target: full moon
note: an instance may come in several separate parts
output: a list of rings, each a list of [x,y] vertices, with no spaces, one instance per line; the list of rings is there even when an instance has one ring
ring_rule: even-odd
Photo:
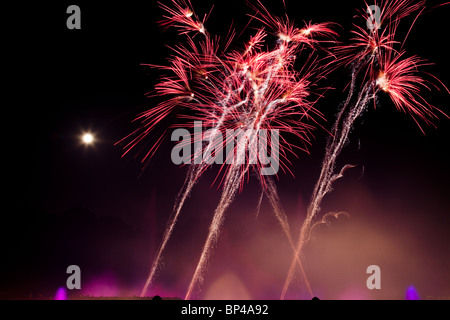
[[[85,133],[82,137],[83,142],[86,144],[90,144],[92,143],[94,139],[93,135],[89,133]]]

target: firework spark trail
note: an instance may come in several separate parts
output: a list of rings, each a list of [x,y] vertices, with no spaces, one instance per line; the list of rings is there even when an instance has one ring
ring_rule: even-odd
[[[264,198],[265,193],[263,189],[260,194],[260,195],[257,205],[256,209],[255,218],[258,218],[260,213],[262,202]]]
[[[272,178],[266,178],[266,184],[267,188],[264,189],[264,193],[268,199],[275,213],[276,218],[278,219],[283,231],[288,239],[289,243],[294,254],[294,260],[297,264],[300,270],[302,278],[306,285],[309,294],[313,298],[313,293],[309,282],[304,271],[303,265],[299,255],[296,251],[296,246],[294,242],[288,221],[287,215],[285,213],[282,207],[278,194],[276,186]]]
[[[189,166],[189,170],[182,188],[179,193],[176,201],[173,210],[166,227],[161,244],[153,261],[151,269],[144,286],[141,292],[141,297],[145,297],[147,294],[147,292],[153,281],[160,264],[164,250],[171,236],[179,215],[184,204],[198,178],[200,171],[197,166]]]
[[[393,41],[399,20],[417,10],[423,13],[425,1],[419,1],[414,5],[412,0],[395,0],[391,2],[381,1],[383,19],[381,23],[386,29],[379,33],[378,29],[367,31],[357,26],[359,31],[353,32],[356,36],[353,44],[338,48],[340,55],[337,65],[351,65],[351,78],[348,96],[338,114],[332,130],[332,136],[328,143],[325,153],[320,175],[312,195],[305,219],[301,228],[294,256],[282,291],[281,298],[285,297],[289,286],[294,276],[296,259],[301,253],[311,234],[311,230],[316,224],[313,219],[318,215],[322,201],[325,195],[332,190],[332,186],[335,181],[343,176],[344,172],[353,165],[345,165],[339,173],[335,173],[336,160],[346,141],[355,121],[363,112],[371,99],[375,99],[377,93],[381,90],[387,93],[397,109],[411,115],[418,126],[423,131],[418,121],[419,119],[430,125],[433,119],[437,118],[436,112],[447,115],[437,108],[429,104],[421,95],[421,87],[430,90],[427,82],[417,71],[418,67],[429,64],[415,56],[404,58],[404,51],[397,51],[394,47],[398,42]],[[356,82],[361,73],[363,85],[357,90]],[[356,100],[352,101],[354,94],[359,91]],[[450,91],[439,81],[448,93]]]
[[[296,248],[289,225],[288,218],[281,204],[278,194],[277,188],[272,178],[267,176],[264,181],[261,180],[259,175],[257,175],[259,181],[262,187],[262,191],[258,203],[256,212],[256,216],[258,216],[260,211],[261,204],[264,196],[266,196],[270,203],[277,219],[278,219],[280,225],[288,240],[297,263],[303,280],[311,297],[314,296],[309,282],[304,270],[303,265],[299,256],[295,254]]]
[[[146,296],[147,292],[153,281],[161,261],[164,250],[171,236],[179,215],[184,205],[185,201],[189,196],[195,184],[198,180],[201,174],[203,173],[207,166],[207,165],[204,161],[198,165],[190,165],[183,186],[178,195],[172,213],[165,230],[161,244],[154,259],[151,269],[141,293],[141,297]],[[213,129],[207,141],[207,145],[204,152],[207,153],[214,148],[214,142],[216,138],[221,132],[219,128],[223,125],[223,122],[229,112],[233,111],[238,106],[232,106],[225,109],[225,112],[221,116],[217,124]],[[192,157],[194,158],[203,150],[196,150],[196,154]],[[230,93],[225,99],[224,104],[230,99]]]
[[[146,296],[147,292],[153,281],[161,261],[164,250],[171,236],[179,215],[183,207],[186,200],[189,196],[194,186],[207,165],[207,164],[203,162],[198,165],[190,165],[183,185],[177,197],[172,213],[165,230],[162,241],[155,257],[148,277],[141,293],[141,297]],[[214,143],[213,142],[220,132],[217,128],[221,125],[226,113],[224,113],[217,127],[212,132],[208,140],[208,144],[205,148],[205,152],[207,152],[214,147]]]
[[[141,293],[141,297],[146,296],[147,292],[153,281],[161,261],[164,250],[171,236],[179,215],[183,207],[186,200],[189,196],[194,186],[205,169],[207,165],[204,161],[200,165],[190,165],[183,185],[177,197],[172,213],[165,230],[162,241],[155,257],[148,277]],[[209,152],[214,146],[213,142],[220,133],[218,129],[222,123],[227,113],[226,111],[222,116],[216,128],[213,129],[209,138],[207,146],[205,148],[205,152]]]
[[[248,166],[246,166],[244,170],[239,166],[233,166],[231,170],[229,170],[227,178],[224,185],[220,201],[214,213],[213,219],[209,228],[209,233],[201,254],[201,256],[197,265],[184,300],[190,299],[196,287],[201,285],[203,281],[203,274],[211,252],[217,241],[223,224],[225,212],[233,200],[234,197],[244,176],[248,170]]]
[[[320,210],[320,206],[325,195],[332,190],[332,185],[335,181],[343,176],[343,174],[351,165],[344,166],[338,174],[334,173],[336,159],[346,142],[350,131],[354,122],[361,114],[364,110],[371,96],[372,86],[370,85],[360,93],[358,100],[345,117],[343,115],[347,107],[343,107],[337,118],[342,120],[341,124],[339,121],[335,123],[333,131],[333,138],[327,147],[319,179],[316,185],[308,208],[306,217],[302,225],[299,238],[295,250],[293,261],[289,269],[288,275],[281,294],[281,299],[285,298],[289,286],[293,279],[296,265],[296,259],[301,256],[301,252],[309,238],[314,219]]]

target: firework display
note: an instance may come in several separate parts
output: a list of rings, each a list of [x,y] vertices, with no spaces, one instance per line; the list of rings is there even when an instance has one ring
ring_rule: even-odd
[[[220,180],[222,195],[213,216],[208,235],[185,298],[192,298],[195,288],[201,285],[208,260],[217,242],[228,207],[250,173],[254,171],[293,250],[293,260],[281,295],[283,299],[298,266],[304,283],[312,293],[300,259],[302,250],[319,215],[323,197],[331,191],[333,182],[340,178],[351,165],[344,166],[339,172],[335,173],[336,159],[344,146],[355,121],[376,97],[379,91],[386,92],[397,109],[411,115],[417,123],[421,120],[426,124],[431,124],[441,110],[427,103],[420,90],[436,84],[425,80],[418,70],[428,62],[416,56],[406,57],[404,42],[398,41],[395,36],[401,19],[415,14],[419,15],[425,9],[425,2],[404,0],[377,3],[360,14],[348,45],[337,41],[336,26],[329,22],[307,23],[301,28],[288,18],[275,17],[259,2],[249,5],[254,11],[250,18],[261,24],[241,49],[229,49],[235,41],[236,30],[231,29],[224,40],[210,34],[206,26],[208,15],[200,19],[189,1],[175,0],[170,4],[159,4],[166,14],[159,24],[165,28],[176,28],[184,44],[175,45],[168,66],[151,66],[163,70],[165,74],[156,86],[154,96],[165,97],[162,102],[136,117],[143,125],[123,140],[128,142],[124,148],[126,154],[143,140],[165,118],[173,114],[184,121],[184,126],[192,128],[195,121],[209,130],[203,134],[193,134],[188,140],[194,143],[194,153],[187,155],[190,166],[182,189],[179,193],[161,243],[142,293],[145,297],[154,279],[164,251],[185,202],[202,173],[214,162],[222,164]],[[289,171],[288,153],[294,153],[295,149],[306,150],[318,118],[324,117],[315,106],[322,93],[317,87],[328,73],[343,68],[349,69],[351,75],[347,96],[338,113],[330,135],[321,170],[297,243],[293,242],[287,217],[279,200],[276,186],[270,175],[278,174],[278,167],[269,174],[263,173],[268,163],[274,170],[274,163],[268,160],[269,146],[267,142],[267,132],[276,133],[271,139],[271,153],[284,171]],[[143,158],[144,163],[155,153],[168,131],[166,130]],[[288,133],[298,138],[295,144],[285,138]],[[298,69],[296,61],[299,56],[306,56]],[[267,43],[268,34],[276,37],[275,43]],[[319,58],[318,51],[326,52],[329,59]],[[265,145],[260,143],[262,129],[265,133]],[[223,148],[229,150],[223,160]]]
[[[19,45],[22,93],[16,98],[31,97],[31,101],[7,108],[20,122],[20,138],[7,139],[15,148],[6,150],[14,165],[4,167],[14,179],[5,181],[7,193],[2,226],[2,271],[0,275],[0,300],[141,300],[142,313],[175,318],[208,316],[217,318],[248,315],[287,318],[305,315],[307,307],[335,312],[324,300],[450,300],[449,206],[450,60],[445,46],[450,2],[435,0],[364,0],[340,1],[254,0],[153,0],[141,2],[36,3],[16,18],[23,30],[11,47]],[[12,312],[35,309],[12,304]],[[53,301],[51,307],[67,308],[66,302]],[[136,313],[136,304],[125,308]]]
[[[251,170],[256,171],[264,191],[268,196],[282,227],[290,242],[294,246],[286,216],[277,197],[275,185],[269,176],[278,173],[279,162],[288,170],[285,164],[287,153],[297,146],[283,140],[283,133],[293,134],[306,143],[313,126],[305,122],[320,114],[309,99],[312,85],[322,76],[318,61],[311,54],[301,73],[293,68],[296,56],[308,49],[314,51],[319,42],[315,37],[331,37],[337,35],[327,23],[306,25],[303,29],[296,28],[289,20],[285,21],[272,16],[261,4],[255,8],[256,18],[269,27],[279,38],[273,50],[262,50],[266,33],[263,28],[259,28],[241,51],[235,50],[226,52],[235,32],[230,31],[223,54],[219,55],[218,39],[211,36],[204,27],[205,19],[200,22],[189,2],[174,2],[174,10],[162,4],[167,14],[161,25],[176,27],[182,35],[186,35],[187,48],[179,44],[174,50],[176,55],[170,59],[170,66],[161,68],[171,72],[156,87],[156,95],[169,97],[164,102],[139,116],[144,126],[132,134],[133,138],[126,146],[126,153],[142,140],[161,119],[173,112],[183,109],[182,114],[192,112],[187,118],[204,121],[205,126],[210,129],[208,135],[202,138],[194,134],[192,141],[199,146],[192,157],[195,164],[189,169],[184,186],[179,195],[163,239],[142,294],[145,295],[158,267],[160,259],[185,201],[197,180],[211,162],[221,154],[216,149],[226,147],[234,137],[226,134],[229,130],[236,132],[237,140],[231,153],[227,153],[222,182],[223,186],[222,197],[214,214],[209,233],[186,297],[190,297],[197,283],[201,283],[206,262],[218,238],[226,210]],[[268,151],[267,132],[276,133],[276,137],[271,134],[271,154],[276,157],[275,162],[270,161],[271,168],[266,168]],[[197,161],[199,154],[212,154],[211,148],[216,150],[209,162],[204,159]],[[265,145],[261,144],[261,132],[265,132]],[[194,36],[202,37],[197,45]],[[150,151],[156,150],[158,141]]]

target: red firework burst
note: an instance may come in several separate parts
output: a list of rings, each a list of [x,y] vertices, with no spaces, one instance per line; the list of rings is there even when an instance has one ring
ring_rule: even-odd
[[[258,28],[243,48],[227,53],[227,49],[234,38],[234,30],[230,31],[221,48],[219,37],[212,38],[204,26],[207,15],[200,21],[194,12],[190,1],[172,0],[173,8],[160,4],[166,14],[161,24],[165,27],[173,26],[186,38],[186,44],[172,47],[174,53],[167,66],[148,65],[161,69],[166,73],[155,87],[155,92],[150,95],[164,99],[158,105],[140,114],[134,121],[141,121],[141,126],[121,141],[129,140],[124,148],[125,154],[142,142],[162,120],[173,114],[179,119],[189,120],[172,126],[194,127],[194,120],[202,121],[204,129],[212,128],[225,137],[226,130],[276,130],[280,131],[280,167],[289,172],[287,154],[297,148],[306,151],[313,125],[306,123],[322,115],[313,105],[316,98],[310,99],[317,90],[313,91],[323,71],[313,53],[319,42],[318,37],[333,37],[337,35],[330,23],[306,24],[302,29],[296,28],[288,18],[280,19],[271,15],[260,3],[255,7],[257,19],[272,29],[279,39],[273,49],[262,48],[265,43],[266,33],[263,28]],[[305,46],[313,49],[300,71],[294,69],[295,58],[305,50]],[[168,131],[164,130],[163,134],[144,156],[143,162],[147,161],[159,147]],[[290,143],[282,133],[296,135],[302,144]],[[203,144],[203,151],[214,146]],[[194,41],[194,37],[199,34],[202,36]],[[255,145],[249,142],[249,147]]]
[[[411,115],[421,130],[423,131],[418,121],[420,119],[429,125],[433,125],[432,120],[437,118],[436,112],[446,115],[441,110],[433,106],[426,101],[421,94],[422,89],[430,89],[431,82],[424,79],[421,73],[419,73],[418,68],[425,65],[431,65],[424,60],[416,56],[404,57],[404,52],[387,51],[386,53],[380,56],[379,62],[380,66],[378,74],[374,74],[375,78],[374,80],[378,88],[388,93],[395,106],[399,110]]]
[[[192,32],[197,32],[205,34],[206,30],[204,24],[207,18],[206,14],[201,22],[194,11],[190,0],[178,0],[176,1],[172,1],[173,8],[170,7],[159,2],[157,3],[169,14],[163,17],[166,18],[159,23],[166,28],[173,26],[177,28],[181,34],[186,34]]]
[[[312,22],[305,23],[303,28],[298,28],[288,17],[282,18],[273,15],[263,6],[259,0],[258,0],[256,5],[249,4],[256,12],[252,17],[260,21],[273,30],[280,41],[288,43],[306,44],[312,47],[320,42],[319,37],[328,38],[334,38],[338,35],[334,28],[336,24],[329,22],[325,22],[313,24]]]
[[[439,86],[432,81],[425,80],[426,73],[420,72],[420,68],[432,64],[416,56],[406,57],[405,52],[402,48],[407,36],[401,41],[394,41],[400,20],[417,11],[417,17],[425,10],[425,1],[402,0],[380,1],[380,23],[371,29],[354,24],[355,30],[351,30],[352,36],[349,44],[336,46],[335,51],[338,58],[331,67],[335,69],[341,66],[351,66],[352,72],[352,82],[354,82],[357,74],[364,74],[362,80],[372,82],[374,90],[378,91],[380,89],[388,93],[396,108],[411,115],[422,131],[418,119],[429,125],[433,125],[433,120],[437,118],[437,113],[443,113],[439,109],[428,103],[422,96],[423,90],[429,90],[431,85],[437,88],[441,87],[449,91],[437,78],[430,76],[438,82]],[[360,12],[359,17],[365,20],[374,18],[369,11]],[[412,28],[413,22],[407,34]],[[370,7],[366,3],[366,8]],[[400,49],[395,48],[400,45]]]

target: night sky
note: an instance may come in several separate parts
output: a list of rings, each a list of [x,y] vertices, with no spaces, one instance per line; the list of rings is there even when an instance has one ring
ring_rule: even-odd
[[[82,291],[72,294],[128,296],[139,294],[162,236],[165,225],[185,176],[186,168],[174,165],[169,158],[173,143],[168,139],[144,170],[138,148],[123,158],[121,148],[115,143],[136,128],[133,117],[155,104],[156,98],[146,98],[162,72],[140,64],[164,64],[171,51],[165,45],[175,45],[182,39],[172,30],[164,32],[156,23],[163,13],[155,1],[111,3],[106,1],[59,2],[40,4],[17,17],[28,21],[30,27],[21,27],[20,50],[20,93],[10,107],[13,116],[4,119],[4,125],[13,127],[6,139],[17,134],[12,147],[4,151],[12,165],[4,167],[11,178],[3,212],[2,235],[3,255],[0,278],[0,298],[52,298],[58,287],[65,286],[67,265],[78,264],[82,272]],[[324,299],[403,299],[407,287],[413,284],[422,298],[450,299],[450,256],[449,161],[450,120],[442,116],[434,128],[424,126],[424,135],[409,116],[397,111],[387,96],[380,93],[376,108],[372,104],[355,126],[338,162],[339,166],[349,163],[357,165],[335,184],[335,190],[325,198],[322,211],[346,211],[350,215],[316,231],[305,253],[305,267],[315,294]],[[291,258],[287,242],[266,199],[259,215],[255,216],[260,190],[257,180],[251,177],[227,212],[225,226],[212,258],[199,298],[278,299]],[[153,294],[183,297],[199,256],[220,192],[217,184],[211,185],[218,168],[212,168],[202,177],[185,206],[170,243]],[[293,230],[297,233],[319,171],[327,136],[325,130],[317,129],[309,151],[290,158],[294,176],[280,172],[277,179],[281,201],[289,217]],[[418,19],[405,45],[408,55],[416,54],[434,63],[426,69],[450,87],[450,64],[445,46],[450,9],[448,5],[426,13]],[[355,10],[364,1],[286,1],[288,16],[296,21],[332,21],[341,24],[342,41],[348,36]],[[210,32],[225,35],[231,22],[238,31],[245,26],[252,11],[241,0],[193,1],[194,8],[200,17],[215,4],[206,25]],[[321,125],[330,128],[349,77],[344,71],[329,75],[328,85],[335,87],[316,106],[327,118]],[[369,291],[366,287],[366,268],[373,263],[381,267],[382,290]],[[450,96],[443,91],[424,92],[428,101],[450,114]],[[81,7],[81,30],[68,30],[66,8],[73,3]],[[284,14],[281,1],[262,1],[273,13]],[[88,146],[81,144],[82,132],[93,132],[96,143]],[[438,3],[429,1],[429,8]]]

